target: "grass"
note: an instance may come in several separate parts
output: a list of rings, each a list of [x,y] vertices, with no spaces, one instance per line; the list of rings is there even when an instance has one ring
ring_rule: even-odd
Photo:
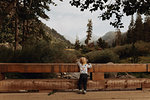
[[[140,56],[139,58],[139,62],[137,63],[150,63],[150,56]],[[126,59],[122,59],[121,58],[120,63],[131,63],[130,59],[132,58],[127,58]]]

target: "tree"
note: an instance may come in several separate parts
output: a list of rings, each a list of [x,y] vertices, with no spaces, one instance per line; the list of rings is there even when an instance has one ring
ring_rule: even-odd
[[[7,15],[11,13],[11,12],[14,8],[16,5],[17,3],[18,5],[18,7],[22,8],[23,11],[21,12],[19,12],[24,18],[28,16],[29,17],[28,15],[33,16],[33,15],[37,17],[42,17],[40,18],[48,19],[49,17],[50,16],[46,15],[45,11],[48,10],[46,11],[50,11],[49,3],[50,4],[57,5],[51,0],[2,0],[1,2],[0,0],[0,4],[2,4],[0,8],[1,11],[4,11],[0,13],[1,14],[0,17],[0,24],[1,26],[4,19],[5,19]],[[18,11],[20,10],[22,9],[18,9]]]
[[[1,11],[3,11],[5,11],[3,13],[1,12],[0,17],[0,26],[1,26],[4,19],[13,9],[15,6],[16,2],[20,1],[18,0],[5,0],[5,2],[9,2],[7,6],[8,7],[4,7],[3,3],[4,5],[4,1],[0,1],[1,8],[0,6]]]
[[[116,33],[115,42],[116,47],[117,45],[121,45],[123,43],[121,43],[122,41],[122,37],[120,29],[117,29]]]
[[[131,21],[129,27],[128,26],[128,30],[126,34],[127,39],[126,37],[126,43],[131,43],[136,40],[133,38],[135,38],[134,35],[134,19],[132,14],[131,18]]]
[[[40,24],[38,23],[42,23],[37,19],[40,17],[46,19],[50,18],[48,17],[50,16],[46,15],[45,10],[50,11],[49,3],[50,4],[56,4],[51,0],[16,0],[4,0],[0,1],[1,6],[0,7],[0,27],[0,31],[4,29],[3,28],[7,26],[7,29],[2,32],[6,34],[9,32],[5,31],[9,29],[11,30],[11,34],[13,34],[15,38],[15,50],[20,43],[23,46],[25,39],[32,35],[33,38],[33,36],[38,39],[42,34],[44,38],[44,31],[40,28]],[[12,27],[8,27],[8,25],[11,25],[12,23]]]
[[[143,40],[144,35],[143,34],[143,24],[141,15],[138,13],[137,12],[137,16],[134,26],[134,32],[135,36],[134,34],[135,42],[141,40]]]
[[[144,33],[144,39],[143,37],[144,41],[149,42],[150,42],[150,16],[146,16],[144,23],[144,31],[145,35]]]
[[[78,38],[77,36],[75,43],[75,49],[78,50],[80,49],[80,43]]]
[[[105,41],[104,39],[103,41],[101,37],[100,37],[97,42],[98,47],[102,48],[103,49],[108,47],[108,45]]]
[[[99,17],[103,19],[101,20],[109,20],[114,16],[115,16],[115,20],[114,22],[110,22],[111,26],[112,24],[113,26],[119,28],[117,27],[122,27],[121,18],[125,15],[129,16],[135,14],[133,13],[137,13],[137,12],[141,14],[150,15],[149,9],[150,11],[150,1],[148,0],[71,0],[70,2],[72,6],[75,6],[81,9],[81,11],[85,11],[83,10],[87,9],[92,12],[95,11],[100,10],[102,12]]]
[[[89,40],[91,40],[92,34],[92,20],[90,20],[92,19],[88,20],[87,29],[88,27],[87,32],[87,37],[85,41],[85,43],[88,47],[89,43]]]

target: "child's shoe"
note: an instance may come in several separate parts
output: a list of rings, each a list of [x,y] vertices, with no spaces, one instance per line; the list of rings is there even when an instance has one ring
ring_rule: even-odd
[[[78,93],[81,94],[82,92],[82,90],[79,90]]]
[[[85,91],[84,89],[83,94],[86,94],[86,90]]]

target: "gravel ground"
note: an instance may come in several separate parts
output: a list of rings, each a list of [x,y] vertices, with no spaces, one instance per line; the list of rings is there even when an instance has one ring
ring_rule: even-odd
[[[94,92],[89,91],[89,92],[86,93],[88,94],[78,94],[75,92],[57,92],[53,94],[49,95],[47,94],[49,93],[0,93],[0,100],[150,100],[150,91],[98,91]]]

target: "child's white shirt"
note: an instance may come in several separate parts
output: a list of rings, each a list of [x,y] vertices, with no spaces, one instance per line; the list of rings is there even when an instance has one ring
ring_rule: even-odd
[[[77,63],[80,69],[80,74],[88,74],[88,68],[91,68],[92,66],[89,62],[89,64],[82,65],[79,61]]]

